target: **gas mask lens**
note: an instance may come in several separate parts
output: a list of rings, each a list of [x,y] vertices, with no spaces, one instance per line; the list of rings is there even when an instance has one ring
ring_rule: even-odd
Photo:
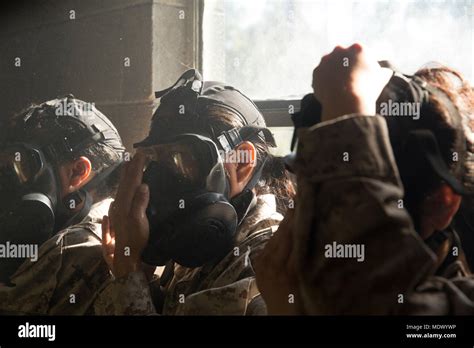
[[[38,173],[41,171],[42,165],[41,155],[37,150],[23,146],[12,146],[0,150],[0,190],[9,189],[26,184],[33,181]]]
[[[205,186],[207,178],[213,166],[213,162],[215,162],[216,154],[212,152],[212,147],[204,142],[189,136],[172,143],[159,144],[137,149],[141,152],[144,153],[148,161],[147,166],[147,170],[150,166],[150,162],[154,162],[157,167],[162,168],[172,175],[177,179],[195,187],[201,187]]]

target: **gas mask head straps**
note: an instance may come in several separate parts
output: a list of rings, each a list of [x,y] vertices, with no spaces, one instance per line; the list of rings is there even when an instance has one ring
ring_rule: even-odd
[[[106,116],[96,109],[94,104],[84,102],[69,95],[62,98],[54,99],[30,108],[16,120],[15,129],[18,129],[26,141],[33,138],[48,160],[55,166],[65,161],[74,160],[81,151],[95,144],[102,144],[117,153],[118,161],[96,175],[84,186],[79,190],[68,195],[64,199],[60,199],[58,194],[54,232],[81,221],[89,213],[93,200],[89,191],[96,187],[108,177],[122,162],[125,149],[117,130]],[[71,216],[71,212],[81,203],[84,203],[82,208]],[[56,167],[55,174],[58,180],[59,178]]]
[[[464,162],[467,155],[467,141],[463,129],[462,118],[457,108],[445,93],[422,79],[415,75],[407,75],[397,72],[389,62],[383,61],[378,63],[383,67],[389,68],[394,71],[392,78],[382,92],[377,102],[377,106],[391,98],[398,102],[418,103],[421,117],[426,112],[433,97],[442,103],[452,121],[455,132],[455,152],[457,152],[458,160],[453,162],[454,166],[450,169],[442,156],[438,141],[432,130],[425,128],[415,128],[412,123],[420,121],[401,117],[386,117],[389,128],[392,145],[398,148],[406,154],[402,160],[402,164],[408,175],[421,175],[416,169],[424,165],[426,170],[432,171],[438,177],[449,185],[457,194],[464,195],[472,194],[465,187],[460,180],[464,175]],[[395,91],[403,92],[403,100],[396,100]]]

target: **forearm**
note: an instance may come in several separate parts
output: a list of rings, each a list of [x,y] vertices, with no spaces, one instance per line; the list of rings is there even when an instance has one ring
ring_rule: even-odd
[[[394,311],[401,295],[405,295],[428,274],[433,264],[433,256],[413,229],[410,217],[403,207],[403,191],[389,141],[386,125],[382,118],[351,115],[318,125],[301,133],[297,161],[298,192],[295,221],[295,244],[299,257],[298,266],[302,297],[309,314],[386,314]],[[357,255],[337,254],[335,248],[339,250],[357,250],[362,252]]]

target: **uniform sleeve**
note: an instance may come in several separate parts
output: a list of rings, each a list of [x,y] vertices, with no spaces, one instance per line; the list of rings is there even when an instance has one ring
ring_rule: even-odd
[[[260,293],[259,295],[253,298],[248,305],[245,315],[251,316],[262,315],[267,315],[267,309],[266,304],[261,295]]]
[[[100,294],[95,303],[94,308],[96,315],[152,315],[156,313],[153,303],[147,278],[143,272],[132,272],[126,276],[118,278],[108,284]]]
[[[59,271],[61,263],[61,257],[60,248],[55,246],[52,242],[42,248],[38,259],[34,262],[27,260],[15,274],[11,280],[12,286],[4,285],[0,287],[0,314],[15,315],[47,315],[50,308],[51,299],[57,286],[56,275]]]
[[[41,246],[38,258],[35,262],[26,261],[15,274],[12,279],[13,287],[0,287],[0,308],[8,313],[47,315],[75,315],[92,314],[91,306],[100,290],[110,278],[107,266],[102,258],[100,243],[91,231],[82,227],[78,227],[59,234],[48,240]]]
[[[350,115],[330,122],[326,122],[301,132],[296,163],[296,170],[298,181],[298,191],[295,220],[295,242],[298,259],[297,264],[302,301],[308,314],[391,314],[403,311],[410,313],[415,296],[422,296],[415,287],[428,279],[434,267],[434,255],[415,232],[409,215],[403,207],[403,191],[389,140],[386,124],[384,118]]]
[[[81,314],[94,314],[93,309],[93,304],[96,298],[104,286],[111,280],[111,276],[108,266],[103,259],[101,245],[99,239],[91,231],[81,228],[76,228],[64,234],[58,243],[61,250],[60,268],[56,276],[56,287],[50,303],[49,314],[54,315]]]
[[[172,294],[168,301],[175,301],[177,305],[177,309],[174,315],[217,315],[226,316],[230,315],[234,316],[249,315],[266,314],[266,307],[261,308],[262,303],[258,303],[259,291],[254,277],[249,277],[237,281],[230,284],[203,290],[186,296],[178,291]]]

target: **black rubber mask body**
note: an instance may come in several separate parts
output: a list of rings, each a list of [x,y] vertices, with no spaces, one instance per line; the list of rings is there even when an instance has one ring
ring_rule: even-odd
[[[19,245],[32,244],[40,246],[53,235],[55,223],[55,213],[59,195],[57,188],[57,178],[53,168],[49,165],[43,164],[41,170],[37,175],[35,181],[23,186],[18,186],[13,179],[6,174],[1,176],[0,181],[0,205],[2,210],[0,212],[0,244],[10,243]],[[0,263],[0,276],[4,282],[17,268],[25,259],[20,258],[13,258],[9,259],[3,259]]]
[[[221,258],[230,251],[234,244],[234,237],[237,226],[237,215],[234,208],[222,193],[211,192],[191,185],[168,169],[155,162],[151,162],[145,172],[143,181],[149,185],[150,191],[150,201],[147,210],[147,216],[150,227],[150,233],[149,242],[142,255],[144,262],[154,265],[163,265],[171,259],[186,267],[197,267]]]

